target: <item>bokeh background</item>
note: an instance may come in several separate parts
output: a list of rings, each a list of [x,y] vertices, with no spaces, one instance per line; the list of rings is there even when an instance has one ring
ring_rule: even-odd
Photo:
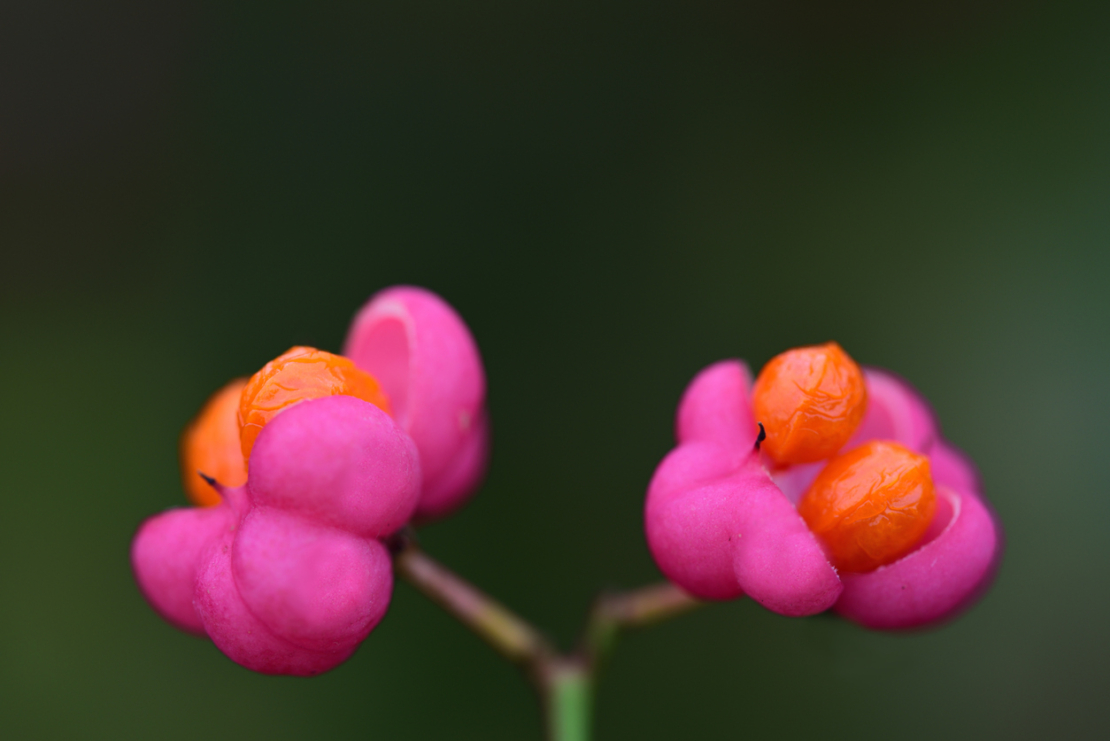
[[[757,367],[783,348],[835,338],[862,362],[897,369],[932,399],[949,437],[974,457],[1007,531],[1008,549],[994,591],[960,620],[925,634],[873,634],[831,617],[786,620],[745,601],[716,606],[624,640],[599,688],[598,738],[1104,738],[1110,735],[1110,560],[1107,555],[1110,331],[1110,5],[976,0],[961,2],[587,2],[65,3],[45,0],[0,8],[0,735],[6,738],[539,739],[538,707],[518,673],[406,585],[398,585],[390,614],[349,663],[315,680],[262,677],[230,663],[209,643],[175,632],[146,607],[129,574],[128,541],[142,517],[183,502],[176,461],[177,433],[211,391],[297,343],[338,350],[351,315],[373,291],[402,281],[432,287],[468,320],[487,362],[495,445],[488,485],[461,514],[423,531],[428,550],[569,644],[595,591],[658,579],[641,534],[641,501],[653,468],[670,447],[674,408],[685,383],[708,362],[740,355]]]

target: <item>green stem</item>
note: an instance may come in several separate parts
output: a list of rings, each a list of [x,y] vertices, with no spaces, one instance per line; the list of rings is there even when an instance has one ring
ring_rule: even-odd
[[[560,659],[554,661],[548,669],[545,685],[545,701],[547,720],[547,732],[549,741],[589,741],[592,723],[593,683],[589,667],[580,661]]]

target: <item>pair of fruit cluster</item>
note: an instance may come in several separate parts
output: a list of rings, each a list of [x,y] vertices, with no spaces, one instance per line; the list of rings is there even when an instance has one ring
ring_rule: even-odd
[[[386,613],[392,589],[392,558],[384,541],[408,523],[436,519],[456,509],[476,490],[485,472],[489,444],[482,362],[467,326],[444,300],[421,288],[399,287],[380,292],[356,315],[341,356],[303,347],[291,348],[247,380],[234,381],[211,398],[182,436],[181,458],[186,491],[197,506],[166,511],[143,522],[132,544],[132,565],[141,590],[156,611],[182,630],[208,636],[230,658],[256,672],[312,676],[346,660]],[[677,448],[662,461],[649,486],[645,514],[648,545],[665,576],[695,597],[720,600],[747,595],[778,613],[799,616],[832,609],[870,628],[913,627],[947,618],[971,602],[988,584],[998,559],[1001,529],[981,496],[973,466],[942,438],[928,406],[907,384],[882,370],[861,370],[835,343],[786,352],[768,363],[753,386],[745,364],[730,360],[711,366],[695,377],[678,407]]]

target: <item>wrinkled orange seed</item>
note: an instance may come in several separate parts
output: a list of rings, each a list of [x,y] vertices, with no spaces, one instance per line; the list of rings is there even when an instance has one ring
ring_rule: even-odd
[[[215,479],[221,484],[232,487],[243,485],[247,479],[241,445],[238,412],[241,392],[248,380],[240,378],[233,380],[210,397],[193,420],[183,430],[180,440],[180,462],[184,488],[190,500],[200,506],[210,506],[220,503],[220,497],[214,488],[201,478],[200,473]]]
[[[890,563],[912,551],[930,524],[936,509],[936,499],[928,457],[913,452],[895,442],[871,441],[831,460],[820,473],[798,503],[797,510],[810,529],[823,543],[833,565],[844,572],[866,572]]]
[[[389,414],[390,408],[388,398],[378,382],[372,375],[360,369],[348,358],[308,347],[294,347],[268,363],[249,380],[242,391],[238,412],[242,458],[248,461],[255,441],[265,425],[283,410],[301,401],[335,395],[347,395],[356,397],[373,404]]]
[[[767,437],[760,448],[779,466],[815,462],[833,455],[849,440],[863,418],[867,397],[863,374],[858,365],[834,341],[822,345],[798,348],[779,354],[765,365],[752,388],[752,405],[756,421],[764,425]]]

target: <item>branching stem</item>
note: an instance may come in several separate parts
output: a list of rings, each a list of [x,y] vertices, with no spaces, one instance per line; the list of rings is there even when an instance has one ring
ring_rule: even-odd
[[[556,653],[544,637],[527,622],[478,589],[437,562],[421,550],[411,538],[406,537],[403,546],[395,552],[394,561],[397,572],[420,591],[483,639],[510,661],[527,667],[541,658]]]
[[[467,581],[434,560],[420,549],[410,530],[396,535],[390,542],[398,574],[527,673],[540,696],[545,711],[547,734],[550,741],[589,741],[594,688],[598,671],[613,648],[622,630],[644,627],[689,611],[701,604],[668,582],[628,591],[604,594],[596,600],[588,618],[578,649],[570,654],[560,654],[539,630]]]
[[[669,582],[663,582],[632,590],[604,594],[596,600],[589,617],[583,639],[583,651],[595,672],[611,651],[620,633],[625,630],[643,628],[688,612],[702,604]]]

